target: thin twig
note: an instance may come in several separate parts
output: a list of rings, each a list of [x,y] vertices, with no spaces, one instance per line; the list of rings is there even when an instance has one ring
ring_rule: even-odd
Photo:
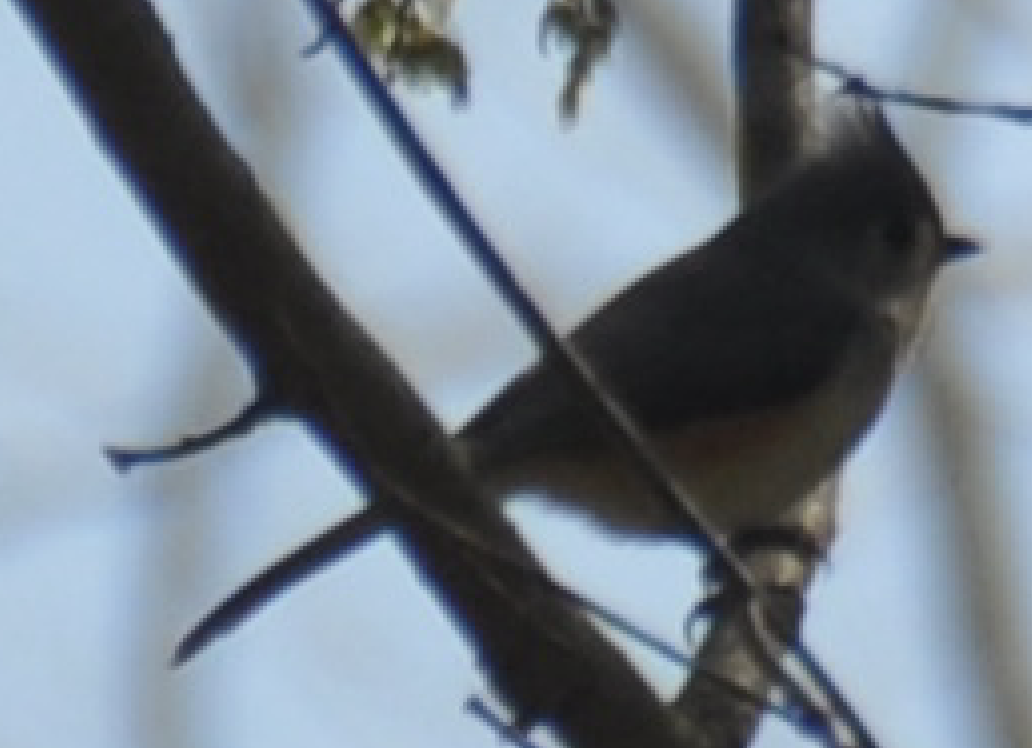
[[[814,67],[841,80],[844,92],[881,102],[895,103],[947,114],[979,116],[1008,121],[1023,125],[1032,125],[1032,106],[1025,106],[1001,103],[988,103],[970,102],[945,96],[922,94],[902,89],[887,89],[869,84],[862,75],[852,72],[844,65],[812,56],[810,60]]]
[[[164,446],[144,448],[131,448],[110,446],[104,447],[104,455],[118,471],[124,472],[140,465],[159,463],[195,455],[218,445],[230,439],[247,435],[263,422],[283,411],[274,400],[259,393],[258,397],[246,406],[235,416],[228,421],[212,430],[204,433],[185,437],[176,443]]]
[[[715,527],[694,505],[690,497],[675,480],[651,447],[647,438],[586,361],[556,333],[515,277],[423,143],[358,47],[350,31],[327,0],[306,0],[319,20],[331,33],[337,50],[390,137],[411,168],[413,175],[442,213],[525,330],[542,350],[551,355],[576,385],[577,391],[599,416],[600,422],[631,463],[647,480],[652,490],[667,501],[684,520],[686,537],[699,543],[728,570],[731,578],[750,594],[762,594],[753,581],[749,571]]]
[[[758,603],[760,612],[769,609],[766,593],[755,583],[751,572],[709,520],[697,508],[652,449],[645,435],[584,359],[565,341],[559,337],[516,279],[447,178],[359,48],[352,35],[329,0],[306,0],[363,94],[419,182],[533,340],[565,370],[575,384],[577,393],[598,413],[600,424],[657,494],[668,502],[684,520],[687,537],[697,541],[727,570],[730,578]],[[834,729],[824,707],[781,663],[781,654],[768,633],[764,614],[752,616],[753,637],[767,665],[783,679],[815,715],[820,715],[829,734]],[[874,746],[857,715],[844,702],[845,712],[839,715],[845,722],[860,727],[853,732],[860,745]],[[816,659],[799,644],[806,656],[800,663],[815,683],[831,682]]]

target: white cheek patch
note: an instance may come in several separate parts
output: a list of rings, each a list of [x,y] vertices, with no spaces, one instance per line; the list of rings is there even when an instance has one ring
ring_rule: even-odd
[[[893,326],[899,342],[897,365],[904,362],[910,357],[908,352],[919,347],[928,327],[925,299],[926,292],[899,294],[882,301],[879,305],[879,310]]]

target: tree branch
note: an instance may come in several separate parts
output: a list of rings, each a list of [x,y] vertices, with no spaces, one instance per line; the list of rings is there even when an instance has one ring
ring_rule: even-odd
[[[808,61],[811,44],[812,0],[739,0],[735,57],[738,77],[739,111],[739,172],[742,201],[746,205],[782,174],[811,145],[814,98],[811,66]],[[690,721],[715,735],[719,746],[743,746],[751,740],[765,711],[756,702],[733,698],[724,682],[737,683],[752,693],[767,693],[783,682],[756,652],[746,602],[718,619],[698,653],[696,673],[674,701]],[[750,556],[749,565],[757,584],[799,590],[796,601],[787,595],[772,614],[794,636],[802,617],[801,599],[816,569],[818,558],[804,559],[786,550]],[[793,510],[791,520],[805,528],[821,550],[827,549],[833,538],[838,476],[833,476],[811,493],[799,508]],[[819,691],[831,686],[825,681]],[[831,702],[838,694],[830,693]]]
[[[684,721],[660,703],[638,673],[576,610],[550,591],[544,572],[494,505],[481,499],[437,422],[390,362],[338,302],[303,256],[241,159],[233,152],[197,98],[174,57],[173,46],[150,6],[141,0],[20,0],[16,3],[47,50],[96,137],[130,185],[191,282],[248,360],[261,397],[304,419],[342,469],[359,472],[376,501],[385,502],[396,524],[404,547],[432,591],[470,642],[487,677],[513,708],[516,726],[547,719],[572,746],[699,745]],[[506,559],[518,559],[520,568],[497,561],[466,544],[457,544],[427,513],[427,508],[497,547]]]

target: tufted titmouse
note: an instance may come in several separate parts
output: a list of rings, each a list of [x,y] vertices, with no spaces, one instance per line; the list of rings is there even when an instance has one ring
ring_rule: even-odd
[[[656,268],[605,304],[572,331],[571,341],[637,421],[707,518],[727,536],[768,526],[841,464],[881,411],[896,372],[916,332],[930,287],[943,263],[976,250],[969,240],[948,237],[930,192],[875,104],[850,102],[838,108],[826,143],[705,244]],[[613,530],[672,537],[684,531],[683,519],[651,493],[606,439],[565,374],[547,356],[515,379],[469,421],[458,437],[489,493],[502,499],[523,488],[589,513]]]
[[[572,332],[572,342],[638,422],[708,520],[727,536],[770,527],[786,509],[837,468],[878,416],[897,369],[915,335],[930,286],[943,263],[976,251],[972,241],[946,236],[932,196],[877,107],[863,102],[839,108],[827,141],[703,246],[665,263],[617,295]],[[612,529],[655,536],[683,537],[685,519],[651,492],[606,440],[564,372],[547,357],[516,378],[465,425],[456,438],[490,493],[501,500],[524,488],[588,512]],[[268,568],[211,612],[180,644],[173,661],[182,663],[277,594],[341,551],[340,536],[362,538],[383,520],[367,512],[342,523]],[[170,449],[145,452],[143,459],[185,453],[247,428],[263,411],[259,402],[218,433]],[[135,451],[108,450],[122,468],[142,459]]]

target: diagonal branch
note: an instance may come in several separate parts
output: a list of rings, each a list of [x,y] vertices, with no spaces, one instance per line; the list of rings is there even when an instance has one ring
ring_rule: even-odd
[[[305,419],[341,468],[359,472],[377,501],[385,502],[395,519],[404,548],[431,590],[469,641],[488,679],[512,707],[518,725],[546,718],[572,746],[699,745],[682,719],[662,705],[628,662],[577,612],[538,580],[455,542],[417,508],[423,501],[529,568],[540,568],[496,507],[481,500],[437,422],[389,361],[337,301],[302,254],[244,164],[217,129],[176,62],[172,44],[150,6],[142,0],[16,0],[19,8],[45,48],[98,140],[131,187],[195,288],[247,358],[262,397]]]
[[[355,43],[355,39],[329,0],[305,0],[326,30],[322,36],[332,43],[394,143],[418,179],[527,332],[575,386],[573,391],[596,417],[598,425],[653,492],[670,506],[674,516],[680,516],[689,536],[700,542],[730,579],[743,590],[747,605],[728,630],[735,632],[729,642],[740,648],[755,676],[747,685],[736,684],[734,672],[708,671],[723,688],[734,682],[734,693],[765,693],[772,683],[782,683],[815,726],[809,730],[834,744],[838,718],[858,745],[874,745],[863,724],[817,660],[801,643],[797,645],[801,677],[783,665],[783,647],[768,626],[768,613],[797,620],[801,612],[791,605],[787,611],[776,610],[764,587],[756,584],[754,575],[700,510],[655,452],[639,426],[573,346],[559,338],[515,278]],[[751,11],[744,4],[741,27],[749,37],[741,47],[752,55],[745,61],[753,67],[747,78],[760,83],[747,86],[745,130],[756,137],[749,140],[743,181],[749,197],[762,191],[809,146],[810,69],[806,61],[788,51],[801,49],[782,32],[786,22],[803,41],[808,41],[810,2],[790,2],[769,6],[757,13],[759,24],[745,25]],[[782,558],[763,572],[797,569],[795,556]],[[820,487],[813,503],[806,503],[807,510],[829,506]],[[732,693],[724,693],[728,717],[738,717]],[[812,536],[824,547],[826,541],[821,527],[812,527]],[[806,566],[797,580],[801,588],[808,580],[812,566]],[[760,105],[775,107],[774,117],[765,116]],[[772,584],[782,578],[781,574],[772,576]],[[753,679],[762,689],[752,691]],[[766,700],[749,699],[753,706]]]

